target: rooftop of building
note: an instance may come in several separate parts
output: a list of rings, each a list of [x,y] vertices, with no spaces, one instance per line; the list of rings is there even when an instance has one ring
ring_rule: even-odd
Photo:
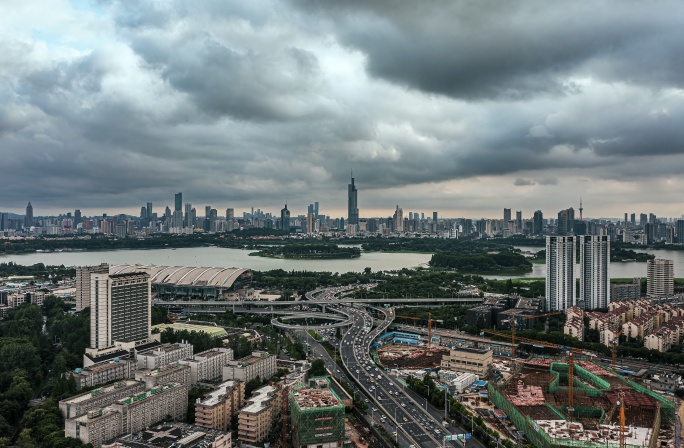
[[[450,348],[450,353],[457,352],[471,353],[472,354],[484,355],[488,353],[492,353],[491,350],[480,349],[463,347],[453,347],[455,348]]]
[[[249,404],[240,410],[241,413],[249,413],[256,414],[267,408],[268,403],[274,399],[274,394],[277,390],[277,388],[270,385],[266,385],[254,391],[252,395],[248,400]]]
[[[110,273],[117,274],[143,270],[149,274],[153,284],[162,284],[176,286],[215,287],[229,288],[244,274],[251,274],[250,269],[240,268],[196,267],[166,266],[144,265],[114,265],[110,267]]]
[[[132,380],[122,380],[96,389],[61,400],[64,403],[74,404],[90,400],[94,397],[114,392],[129,387],[140,385],[143,383]]]
[[[337,397],[332,390],[326,387],[303,387],[296,390],[292,395],[294,402],[298,407],[300,409],[317,409],[342,405],[341,401]]]
[[[194,448],[201,448],[210,447],[213,442],[222,437],[229,436],[226,432],[188,424],[174,422],[173,424],[165,424],[151,427],[143,431],[118,438],[114,440],[121,445],[128,448],[166,448],[182,446],[191,446]]]
[[[179,371],[185,369],[190,369],[190,367],[186,365],[177,362],[170,364],[154,369],[137,369],[136,373],[136,377],[141,377],[148,376],[152,377],[169,374],[175,371]]]
[[[224,396],[229,393],[237,386],[241,383],[239,380],[230,380],[222,383],[218,385],[216,389],[210,392],[205,395],[200,399],[199,404],[206,406],[212,406],[217,404],[221,402]]]
[[[182,386],[178,383],[170,383],[163,385],[154,387],[150,389],[135,395],[124,398],[117,401],[118,404],[124,404],[129,405],[134,403],[151,397],[157,394],[171,389],[176,388]]]
[[[157,346],[146,349],[138,350],[138,355],[147,356],[157,356],[163,353],[167,353],[187,348],[191,344],[181,343],[166,343]]]

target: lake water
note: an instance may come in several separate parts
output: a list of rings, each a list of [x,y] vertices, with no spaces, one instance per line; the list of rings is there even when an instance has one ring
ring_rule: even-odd
[[[646,262],[611,262],[610,267],[610,278],[630,278],[637,277],[646,278]],[[676,278],[684,278],[684,251],[670,250],[646,250],[633,248],[635,252],[654,254],[658,258],[669,259],[674,261],[674,273]],[[533,272],[520,276],[513,276],[513,278],[518,277],[546,277],[546,264],[533,264]],[[523,251],[528,251],[534,253],[544,249],[544,247],[514,246]],[[578,267],[576,264],[576,277],[578,274]],[[496,278],[510,278],[508,277],[496,276]]]
[[[249,256],[250,250],[212,247],[193,248],[72,252],[37,253],[0,256],[0,263],[12,261],[24,265],[38,264],[71,266],[100,264],[104,262],[112,264],[145,264],[214,267],[243,267],[261,271],[276,269],[305,271],[360,272],[369,266],[373,271],[386,270],[396,270],[421,266],[425,267],[431,258],[431,254],[403,253],[362,253],[361,258],[351,259],[323,260],[291,260],[267,258]],[[610,277],[618,278],[646,277],[646,263],[626,262],[612,262],[610,268]],[[684,278],[684,251],[660,250],[655,251],[635,249],[635,251],[654,254],[657,258],[674,259],[675,278]],[[521,275],[510,276],[492,275],[483,277],[492,278],[515,278],[519,277],[542,278],[546,277],[546,264],[533,264],[532,272]],[[537,252],[544,247],[515,246],[524,251]]]
[[[373,271],[386,270],[396,270],[421,266],[426,266],[431,257],[431,254],[399,253],[362,253],[361,258],[349,259],[317,260],[304,260],[278,259],[249,256],[250,250],[213,247],[198,247],[194,248],[99,251],[75,252],[32,253],[28,254],[0,256],[0,262],[15,262],[22,265],[31,265],[37,263],[43,263],[47,265],[63,265],[68,266],[93,265],[102,263],[119,264],[147,264],[181,266],[216,267],[242,267],[260,271],[277,269],[303,271],[323,271],[343,273],[350,272],[360,272],[369,266]]]

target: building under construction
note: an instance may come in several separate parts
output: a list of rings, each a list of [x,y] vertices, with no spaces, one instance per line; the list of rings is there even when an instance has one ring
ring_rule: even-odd
[[[575,359],[571,375],[566,358],[542,357],[532,357],[523,363],[521,370],[504,382],[488,385],[490,398],[497,407],[505,413],[518,430],[524,433],[529,442],[540,448],[560,448],[564,447],[583,448],[656,448],[661,427],[673,424],[675,412],[674,404],[662,396],[585,359]],[[568,387],[568,379],[572,378],[572,387]]]
[[[295,389],[290,396],[290,403],[293,437],[293,446],[297,448],[304,448],[324,446],[326,448],[342,448],[345,438],[345,406],[340,398],[335,394],[330,385],[328,377],[313,377],[307,383]]]

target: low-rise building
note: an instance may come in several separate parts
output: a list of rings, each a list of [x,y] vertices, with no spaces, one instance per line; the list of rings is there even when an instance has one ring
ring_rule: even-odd
[[[258,351],[254,351],[251,355],[239,360],[230,361],[223,368],[223,380],[237,379],[246,383],[254,379],[258,378],[262,380],[267,380],[273,377],[276,372],[276,361],[275,357],[266,352]]]
[[[126,435],[118,438],[112,442],[103,446],[103,448],[162,448],[177,447],[210,448],[232,448],[231,434],[226,432],[188,424],[173,422],[148,428],[142,431]]]
[[[449,355],[444,355],[442,359],[441,367],[448,370],[453,370],[463,372],[473,373],[481,377],[485,377],[489,374],[493,360],[493,354],[491,350],[485,350],[470,348],[458,347],[450,349]]]
[[[611,283],[611,300],[615,301],[638,300],[641,296],[641,278],[634,278],[632,283]]]
[[[136,371],[135,376],[136,380],[144,382],[147,389],[157,386],[170,383],[178,383],[191,388],[191,370],[189,366],[176,362],[165,366],[154,369],[140,369]]]
[[[193,353],[193,348],[192,344],[186,343],[169,343],[156,347],[136,352],[136,360],[139,369],[156,369],[183,359],[192,357]]]
[[[274,427],[279,421],[281,417],[282,403],[282,389],[268,384],[253,392],[252,397],[246,400],[246,406],[241,409],[238,416],[238,439],[243,442],[248,443],[255,444],[268,439],[272,435]]]
[[[233,360],[233,350],[229,348],[215,348],[196,354],[189,358],[182,360],[181,363],[189,366],[191,374],[191,383],[194,385],[202,381],[210,381],[221,380],[223,373],[223,368],[228,362]]]
[[[106,407],[119,400],[145,391],[145,384],[138,381],[128,380],[124,380],[103,387],[70,397],[59,402],[59,408],[64,418],[67,419],[77,417],[85,414],[90,411]]]
[[[473,384],[479,380],[479,376],[475,374],[471,373],[461,373],[454,378],[451,382],[451,385],[456,393],[462,393]]]
[[[573,318],[568,318],[564,326],[564,334],[577,338],[580,342],[584,340],[584,323],[582,318],[576,317],[571,317]]]
[[[239,380],[229,380],[221,384],[214,390],[204,396],[195,403],[195,423],[204,427],[227,431],[230,427],[231,418],[238,413],[238,410],[244,405],[245,383]]]
[[[75,369],[73,375],[78,389],[86,388],[108,383],[117,380],[134,378],[137,367],[136,363],[133,359],[115,357],[114,359],[93,364],[87,367]]]
[[[123,434],[139,431],[150,425],[161,421],[170,416],[174,420],[184,420],[187,410],[187,403],[188,391],[187,387],[176,383],[173,383],[154,388],[119,400],[107,407],[94,410],[83,415],[65,420],[65,437],[79,438],[83,443],[91,443],[94,447],[98,448],[106,441]]]

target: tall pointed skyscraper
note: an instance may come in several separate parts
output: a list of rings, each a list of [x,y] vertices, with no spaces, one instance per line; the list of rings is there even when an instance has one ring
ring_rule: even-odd
[[[359,213],[357,199],[357,190],[354,183],[353,171],[352,173],[351,182],[348,186],[348,215],[347,224],[352,224],[356,225],[359,221]]]
[[[33,208],[31,203],[29,202],[26,208],[26,213],[24,219],[24,228],[29,228],[34,225],[33,224]]]

